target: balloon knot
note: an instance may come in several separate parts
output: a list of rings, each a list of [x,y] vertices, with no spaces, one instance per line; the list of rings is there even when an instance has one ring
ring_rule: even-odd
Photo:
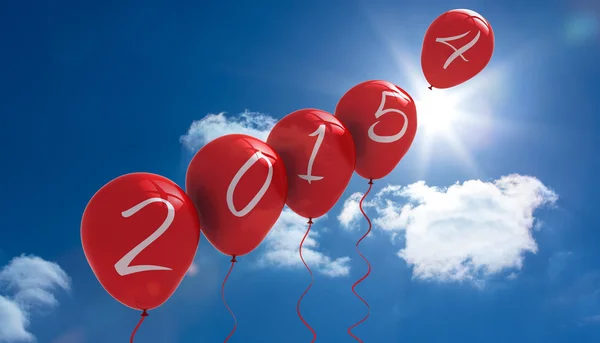
[[[368,183],[370,185],[374,184],[373,183],[373,179],[370,179]]]
[[[309,218],[308,222],[306,223],[310,224],[313,224],[312,218]]]
[[[432,88],[434,87],[430,85],[428,88],[430,90],[434,89]]]
[[[234,263],[237,262],[236,257],[235,255],[232,255],[232,258],[230,262]]]
[[[147,313],[147,310],[143,310],[142,314],[141,315],[142,317],[146,317],[150,315]]]

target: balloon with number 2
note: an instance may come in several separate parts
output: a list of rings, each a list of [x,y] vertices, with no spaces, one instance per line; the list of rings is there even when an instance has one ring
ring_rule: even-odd
[[[200,234],[199,218],[191,201],[182,189],[169,179],[151,173],[133,173],[121,176],[111,181],[96,192],[85,209],[81,224],[81,236],[84,253],[94,273],[106,291],[118,301],[131,308],[145,311],[153,309],[163,304],[173,294],[191,265],[197,250]]]

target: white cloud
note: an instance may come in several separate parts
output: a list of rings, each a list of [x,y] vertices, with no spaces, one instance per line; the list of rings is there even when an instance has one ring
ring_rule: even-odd
[[[54,290],[70,290],[70,279],[58,264],[46,261],[36,256],[23,255],[14,258],[0,270],[0,317],[0,342],[29,342],[35,340],[34,336],[27,329],[30,323],[30,318],[34,310],[52,308],[59,304],[54,295]]]
[[[289,208],[285,208],[280,217],[269,234],[265,239],[264,244],[264,253],[260,260],[260,264],[264,266],[272,266],[288,268],[305,268],[299,256],[299,245],[307,229],[307,220],[293,212]],[[349,274],[350,266],[350,258],[346,257],[332,258],[316,250],[319,245],[317,241],[319,234],[314,228],[320,220],[313,220],[315,223],[304,243],[303,248],[303,258],[312,270],[331,277],[345,276]]]
[[[266,141],[269,133],[272,128],[276,123],[276,119],[267,115],[246,110],[244,112],[234,117],[227,117],[224,112],[217,114],[208,114],[203,119],[193,122],[188,130],[187,134],[180,137],[180,141],[185,147],[194,152],[210,141],[222,136],[230,134],[245,134]]]
[[[224,113],[216,114],[209,114],[203,119],[193,122],[186,135],[180,137],[180,142],[191,151],[196,151],[210,141],[223,135],[239,133],[249,135],[266,141],[270,131],[278,120],[262,113],[246,111],[234,117],[227,117]],[[298,246],[306,230],[306,220],[286,208],[264,242],[263,254],[259,259],[259,264],[263,266],[290,267],[304,267],[298,254]],[[318,251],[318,243],[316,239],[319,234],[311,229],[311,233],[305,242],[303,252],[304,259],[311,268],[325,275],[334,277],[348,275],[350,257],[342,257],[334,259]],[[193,276],[193,269],[187,273]]]
[[[390,185],[380,191],[372,202],[376,213],[373,222],[378,229],[393,234],[404,233],[406,245],[397,254],[412,267],[414,277],[422,279],[435,279],[445,281],[479,280],[480,276],[484,276],[510,269],[520,269],[526,252],[537,253],[537,245],[532,236],[534,224],[534,210],[545,204],[554,203],[558,196],[535,178],[516,174],[503,177],[493,182],[473,180],[443,188],[428,186],[422,181],[404,187]],[[355,218],[357,207],[353,213],[346,212],[342,219]],[[342,221],[342,225],[351,225],[352,221]]]
[[[355,229],[355,224],[357,219],[362,216],[359,205],[361,199],[364,193],[356,192],[349,196],[344,202],[343,207],[340,213],[337,218],[342,226],[347,229]],[[363,209],[369,205],[365,200],[363,203]]]
[[[514,280],[518,278],[518,274],[516,272],[512,272],[505,278],[509,280]]]

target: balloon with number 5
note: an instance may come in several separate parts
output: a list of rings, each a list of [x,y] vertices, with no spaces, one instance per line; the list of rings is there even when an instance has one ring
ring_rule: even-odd
[[[326,112],[315,109],[303,109],[287,115],[274,126],[268,137],[267,142],[281,157],[286,167],[288,182],[288,192],[287,203],[288,207],[301,216],[308,218],[316,218],[322,216],[334,206],[346,188],[354,171],[356,160],[355,149],[351,134],[336,117]]]
[[[194,203],[199,214],[204,235],[215,248],[224,254],[232,256],[241,256],[249,253],[261,243],[281,214],[287,195],[287,183],[286,172],[283,162],[278,155],[270,146],[258,139],[245,135],[233,134],[220,137],[208,143],[196,153],[189,165],[186,177],[186,191]]]
[[[482,16],[474,11],[463,9],[457,9],[446,12],[437,18],[429,27],[424,38],[421,59],[422,68],[425,77],[432,87],[443,89],[450,88],[465,82],[475,76],[484,69],[491,59],[494,48],[494,34],[490,23]]]
[[[408,151],[415,137],[417,128],[417,116],[415,104],[410,95],[398,86],[386,81],[367,81],[357,85],[344,94],[336,106],[335,115],[351,133],[356,147],[356,172],[362,177],[373,180],[383,178],[391,172]]]
[[[192,202],[181,188],[165,177],[148,173],[134,173],[121,176],[111,181],[97,191],[85,208],[81,224],[81,236],[84,253],[94,273],[106,291],[118,301],[134,309],[149,310],[160,306],[172,295],[191,266],[198,246],[200,234],[200,222]]]

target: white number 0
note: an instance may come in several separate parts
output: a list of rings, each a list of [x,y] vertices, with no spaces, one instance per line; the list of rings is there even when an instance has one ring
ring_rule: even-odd
[[[172,270],[171,268],[153,265],[138,265],[132,266],[130,265],[134,258],[152,243],[168,230],[174,219],[175,215],[175,210],[173,205],[167,200],[160,198],[150,198],[121,213],[121,215],[125,218],[131,217],[143,208],[152,203],[159,202],[164,203],[167,207],[168,211],[166,219],[157,230],[121,258],[114,266],[115,269],[119,275],[123,276],[146,271],[165,270]]]
[[[253,210],[254,208],[262,198],[268,189],[271,183],[273,175],[273,167],[271,161],[259,151],[258,151],[248,159],[248,160],[236,173],[228,187],[226,195],[226,202],[231,213],[238,217],[243,217]],[[248,170],[260,159],[265,160],[268,165],[268,173],[265,181],[262,187],[250,202],[242,210],[238,211],[235,207],[233,200],[234,193],[238,183]]]
[[[320,180],[324,178],[323,176],[316,176],[312,175],[312,171],[313,165],[321,145],[324,139],[325,131],[326,133],[326,128],[324,124],[320,124],[316,131],[309,135],[310,137],[317,136],[317,139],[312,151],[308,164],[307,169],[307,175],[297,175],[301,178],[306,180],[310,185],[312,181],[316,181]]]
[[[379,118],[384,115],[388,113],[396,113],[402,115],[404,119],[404,123],[401,129],[397,134],[388,136],[383,136],[377,135],[374,131],[375,126],[380,122],[377,121],[369,127],[368,132],[368,137],[372,140],[379,143],[392,143],[402,138],[407,131],[408,123],[408,119],[405,113],[401,110],[392,108],[384,109],[387,96],[390,96],[407,99],[403,95],[397,92],[391,91],[382,91],[382,99],[378,109],[375,114],[375,118]]]

